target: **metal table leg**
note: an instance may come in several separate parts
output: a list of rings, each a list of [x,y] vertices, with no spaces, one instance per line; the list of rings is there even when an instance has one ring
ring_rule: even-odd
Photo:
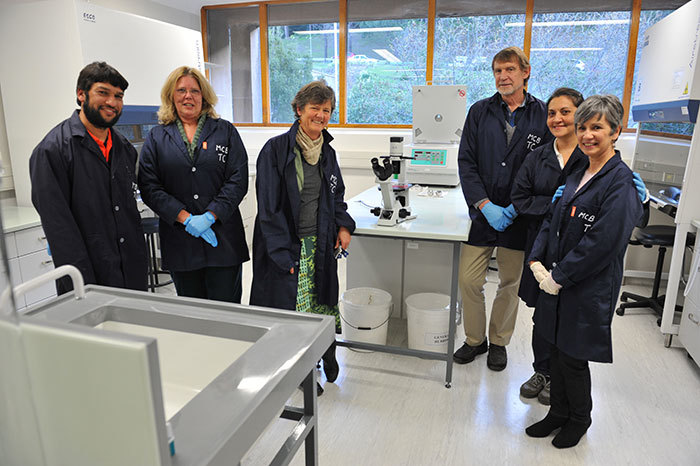
[[[451,387],[453,364],[453,356],[455,343],[457,302],[459,275],[459,270],[460,250],[461,244],[456,241],[453,245],[452,272],[451,280],[450,297],[449,331],[446,364],[446,389]]]
[[[280,417],[288,420],[299,421],[270,464],[276,466],[289,464],[303,441],[305,446],[305,465],[310,466],[318,466],[317,447],[318,443],[317,418],[317,401],[315,369],[311,370],[302,383],[303,395],[303,408],[286,406]]]

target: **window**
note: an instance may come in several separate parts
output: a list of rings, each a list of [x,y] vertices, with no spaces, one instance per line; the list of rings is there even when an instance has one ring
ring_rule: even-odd
[[[428,84],[466,84],[468,105],[495,93],[491,65],[493,54],[512,44],[528,50],[532,69],[528,91],[545,100],[557,87],[566,86],[578,89],[585,95],[608,93],[628,100],[633,91],[635,77],[626,76],[629,59],[639,60],[640,48],[635,57],[628,58],[630,31],[639,30],[638,41],[642,41],[647,28],[689,0],[642,0],[639,24],[635,20],[640,3],[632,0],[593,0],[566,2],[559,0],[534,0],[534,12],[526,14],[527,0],[497,0],[486,2],[455,0],[434,0],[435,18],[429,12],[430,0],[255,0],[240,5],[203,7],[203,17],[206,21],[205,46],[207,73],[220,99],[216,109],[225,118],[237,123],[260,124],[287,124],[295,120],[290,104],[298,89],[311,80],[324,79],[336,91],[337,107],[330,121],[341,125],[410,125],[412,121],[412,86]],[[684,134],[692,133],[692,125],[674,124],[658,126],[655,130]],[[525,28],[528,19],[532,19],[532,28]]]
[[[642,130],[673,134],[679,135],[692,136],[694,130],[695,124],[691,123],[677,122],[660,123],[656,122],[644,122],[642,125]]]
[[[338,65],[339,47],[338,6],[337,2],[316,2],[308,3],[270,5],[268,12],[268,40],[270,80],[270,120],[274,123],[289,123],[294,121],[294,115],[290,104],[300,88],[312,80],[324,79],[336,92],[336,107],[338,103]],[[336,108],[331,118],[330,123],[338,123],[338,109]],[[313,24],[307,23],[310,18],[314,20]]]
[[[438,0],[434,45],[433,84],[464,84],[467,88],[467,106],[476,101],[490,96],[496,92],[491,66],[493,56],[502,49],[514,45],[522,48],[524,40],[524,27],[507,27],[511,24],[525,22],[525,3],[521,1],[499,2],[500,9],[486,1],[474,10],[474,4],[453,0]]]
[[[427,1],[371,0],[348,0],[347,77],[347,123],[385,124],[412,124],[412,85],[425,85],[427,50]]]
[[[532,71],[529,87],[530,92],[545,101],[556,88],[564,86],[576,89],[586,97],[596,94],[613,94],[623,99],[631,12],[627,11],[605,11],[536,13],[533,17],[532,44],[530,56]]]
[[[230,121],[240,123],[262,123],[262,98],[259,13],[257,6],[225,9],[206,10],[207,20],[207,38],[208,60],[206,64],[210,81],[215,90],[219,100],[215,110],[224,118]]]

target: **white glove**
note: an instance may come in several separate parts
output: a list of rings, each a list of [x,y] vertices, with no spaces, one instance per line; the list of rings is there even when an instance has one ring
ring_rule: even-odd
[[[540,283],[548,276],[548,272],[541,262],[535,261],[530,264],[530,268],[534,276],[538,283]]]
[[[552,277],[551,272],[548,272],[546,277],[541,281],[539,285],[540,289],[551,295],[557,295],[562,286],[555,282]]]

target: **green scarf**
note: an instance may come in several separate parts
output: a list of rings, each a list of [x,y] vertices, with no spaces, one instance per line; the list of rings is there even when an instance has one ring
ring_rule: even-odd
[[[195,134],[191,143],[189,141],[183,125],[180,119],[176,119],[176,122],[178,129],[185,144],[189,155],[191,159],[194,159],[194,153],[199,141],[200,134],[207,116],[204,112],[199,118]]]

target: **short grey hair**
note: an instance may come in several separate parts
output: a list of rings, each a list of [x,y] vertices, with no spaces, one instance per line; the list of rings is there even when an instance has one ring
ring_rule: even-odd
[[[335,107],[335,93],[333,89],[327,85],[326,81],[322,79],[317,81],[313,81],[303,86],[297,93],[291,103],[294,113],[295,119],[300,119],[298,112],[297,114],[297,108],[300,112],[308,103],[321,104],[330,101],[332,114]]]
[[[622,126],[622,121],[624,113],[624,108],[618,97],[611,95],[593,95],[583,101],[577,109],[575,113],[574,120],[575,127],[578,128],[579,124],[586,122],[593,118],[604,116],[612,129],[611,136]]]

